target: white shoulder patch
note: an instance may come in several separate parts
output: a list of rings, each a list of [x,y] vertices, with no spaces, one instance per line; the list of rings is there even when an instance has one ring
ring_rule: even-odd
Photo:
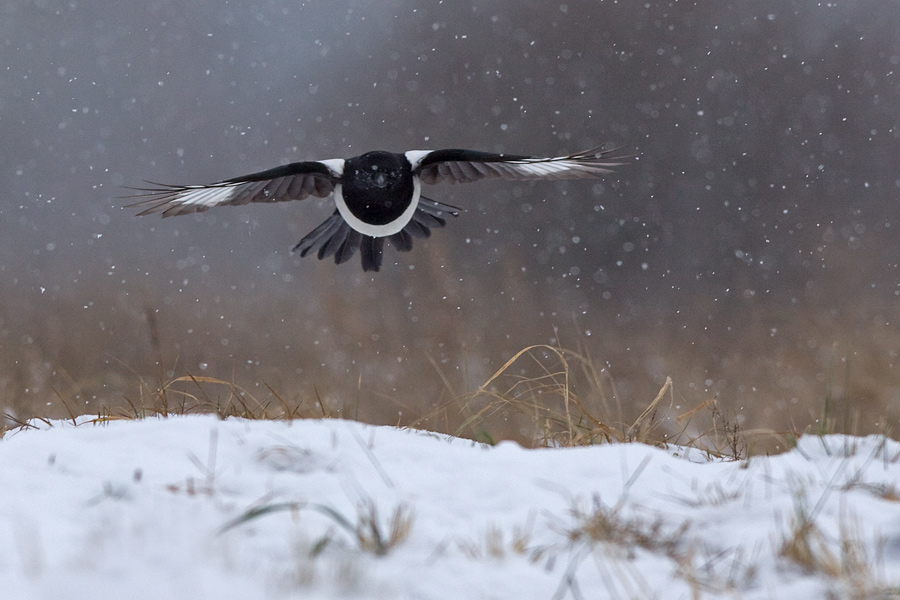
[[[408,161],[410,162],[412,170],[414,171],[418,168],[422,161],[426,157],[433,152],[430,150],[412,150],[406,152],[405,155]]]
[[[326,160],[316,161],[326,166],[332,173],[336,177],[342,177],[345,161],[344,159],[328,159]]]

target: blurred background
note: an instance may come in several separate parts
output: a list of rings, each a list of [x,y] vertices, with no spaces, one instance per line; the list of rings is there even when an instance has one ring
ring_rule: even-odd
[[[385,424],[415,422],[476,390],[517,351],[535,343],[577,350],[602,374],[623,422],[642,412],[670,376],[678,411],[714,399],[741,428],[801,429],[828,416],[859,433],[894,427],[900,414],[900,254],[897,231],[900,227],[900,5],[896,2],[659,2],[429,1],[85,2],[5,0],[0,12],[0,409],[15,419],[94,412],[144,402],[146,389],[189,374],[237,384],[260,402],[320,402],[331,413]],[[294,161],[353,156],[375,148],[397,151],[451,147],[550,156],[598,145],[623,146],[637,157],[603,180],[431,187],[425,193],[465,211],[406,255],[387,248],[382,273],[362,273],[357,259],[343,265],[292,255],[289,248],[334,210],[331,199],[227,208],[173,219],[135,216],[120,197],[145,180],[184,184],[213,182]],[[511,377],[538,377],[553,365],[525,356],[507,371]],[[513,438],[526,426],[500,412]]]

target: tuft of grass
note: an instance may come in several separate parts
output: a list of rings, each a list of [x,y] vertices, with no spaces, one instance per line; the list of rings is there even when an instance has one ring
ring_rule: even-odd
[[[259,398],[238,384],[213,377],[188,374],[152,384],[143,378],[139,378],[139,393],[136,401],[126,396],[124,400],[128,408],[115,409],[115,417],[139,419],[151,416],[163,416],[194,414],[216,414],[219,418],[236,417],[247,419],[286,420],[305,418],[335,418],[337,414],[327,409],[324,402],[317,394],[315,402],[310,405],[304,402],[291,403],[269,385],[264,384],[269,396]]]
[[[464,555],[473,560],[477,560],[489,557],[500,559],[504,558],[508,555],[527,556],[530,562],[535,562],[540,559],[546,549],[532,547],[531,542],[534,517],[530,515],[524,526],[514,526],[511,533],[507,536],[501,528],[495,525],[489,526],[484,533],[483,541],[456,540],[456,545]]]
[[[672,381],[668,378],[656,397],[636,419],[623,426],[614,381],[606,369],[598,367],[587,355],[555,346],[541,344],[526,347],[515,354],[474,392],[461,397],[460,410],[465,418],[452,434],[457,435],[468,433],[475,439],[494,439],[487,432],[489,419],[512,412],[530,421],[536,446],[575,446],[617,441],[651,441],[658,424],[655,418],[661,403],[672,390]],[[533,377],[521,374],[529,367],[538,371]],[[610,415],[600,419],[599,414]]]
[[[816,523],[814,516],[807,508],[803,499],[798,499],[788,532],[779,545],[778,555],[801,568],[808,573],[821,572],[831,577],[836,577],[840,575],[840,564],[837,558],[830,549],[823,533]]]
[[[414,519],[412,511],[407,505],[403,504],[396,506],[387,523],[386,529],[382,527],[377,508],[374,503],[369,500],[357,505],[357,519],[353,522],[342,514],[330,507],[316,504],[315,508],[333,519],[335,523],[355,538],[360,549],[378,556],[384,556],[408,539]]]
[[[667,377],[657,393],[640,412],[631,416],[627,415],[614,380],[607,367],[602,366],[585,351],[575,351],[557,346],[541,344],[526,347],[514,354],[471,394],[455,394],[450,401],[409,425],[415,427],[424,423],[449,422],[449,405],[455,405],[462,421],[450,433],[490,444],[510,436],[493,435],[493,430],[517,425],[526,445],[537,447],[565,447],[609,443],[638,442],[661,446],[672,444],[693,446],[715,457],[737,459],[747,456],[749,445],[745,433],[737,423],[727,418],[714,397],[679,415],[672,415],[676,405],[675,385],[671,377]],[[775,432],[758,430],[754,434],[774,435],[783,442]],[[448,391],[454,393],[448,382]]]
[[[880,598],[900,598],[900,588],[884,584],[875,569],[874,562],[867,552],[861,537],[859,520],[847,514],[842,515],[839,524],[839,539],[831,540],[818,525],[815,519],[815,509],[809,511],[803,497],[799,496],[788,528],[777,545],[777,555],[809,574],[823,575],[830,583],[831,591],[828,597],[852,600],[868,600]]]
[[[670,527],[661,516],[650,520],[636,516],[623,515],[622,504],[607,506],[600,500],[599,496],[595,496],[589,511],[576,507],[571,510],[576,524],[567,530],[567,537],[571,542],[606,543],[614,544],[630,551],[636,547],[677,559],[683,545],[684,535],[690,524],[686,522],[674,528]]]
[[[356,518],[352,519],[332,507],[323,504],[299,502],[289,502],[265,504],[251,508],[222,526],[218,532],[221,534],[269,514],[287,511],[297,514],[304,509],[310,509],[326,516],[355,540],[359,549],[377,556],[384,556],[404,542],[410,535],[414,519],[414,514],[407,504],[397,505],[384,525],[376,505],[368,499],[358,503]],[[328,533],[313,545],[311,555],[318,555],[335,542],[332,533]]]

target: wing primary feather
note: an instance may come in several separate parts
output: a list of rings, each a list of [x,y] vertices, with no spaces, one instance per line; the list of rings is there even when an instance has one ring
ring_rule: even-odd
[[[129,188],[139,193],[125,197],[139,199],[128,207],[142,207],[139,216],[160,213],[165,217],[204,211],[215,206],[228,205],[241,205],[253,202],[275,202],[306,199],[309,195],[324,197],[332,193],[339,176],[340,164],[336,161],[308,161],[289,164],[256,173],[206,185],[190,185],[184,186],[146,182],[153,187]],[[324,163],[335,163],[330,166]]]
[[[434,151],[423,156],[419,162],[416,171],[424,183],[433,184],[442,182],[451,183],[466,183],[487,178],[499,178],[513,180],[540,179],[561,179],[598,177],[612,172],[612,168],[625,164],[625,160],[632,157],[619,154],[620,148],[603,151],[600,146],[586,150],[556,157],[536,157],[521,155],[495,154],[475,151],[451,149]]]

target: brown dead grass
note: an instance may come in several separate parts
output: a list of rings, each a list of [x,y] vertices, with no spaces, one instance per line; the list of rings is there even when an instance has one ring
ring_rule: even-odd
[[[900,588],[884,585],[883,578],[876,571],[877,558],[869,556],[861,537],[859,520],[853,515],[841,514],[839,525],[839,538],[833,543],[815,521],[815,509],[809,510],[802,496],[798,496],[793,517],[778,546],[778,554],[792,565],[801,569],[806,573],[822,575],[830,584],[829,598],[844,598],[849,600],[900,599]]]
[[[474,391],[451,396],[427,412],[418,414],[409,409],[393,425],[430,429],[491,444],[510,438],[530,447],[554,447],[636,442],[658,445],[677,444],[699,448],[713,456],[738,459],[759,448],[758,439],[787,450],[802,431],[777,432],[773,430],[743,431],[734,419],[727,416],[715,397],[710,397],[689,408],[680,408],[676,383],[667,376],[654,396],[640,406],[632,399],[625,402],[609,369],[595,361],[584,348],[578,351],[539,343],[516,352]],[[100,419],[132,419],[200,413],[251,419],[343,418],[354,415],[353,407],[334,405],[318,395],[287,397],[266,383],[262,395],[238,384],[210,376],[190,374],[164,379],[165,368],[160,367],[157,381],[138,376],[136,393],[124,395],[120,403],[100,405],[96,413]],[[79,415],[72,400],[57,391],[55,397],[65,416],[74,421]],[[27,422],[7,412],[5,428],[23,426]]]

